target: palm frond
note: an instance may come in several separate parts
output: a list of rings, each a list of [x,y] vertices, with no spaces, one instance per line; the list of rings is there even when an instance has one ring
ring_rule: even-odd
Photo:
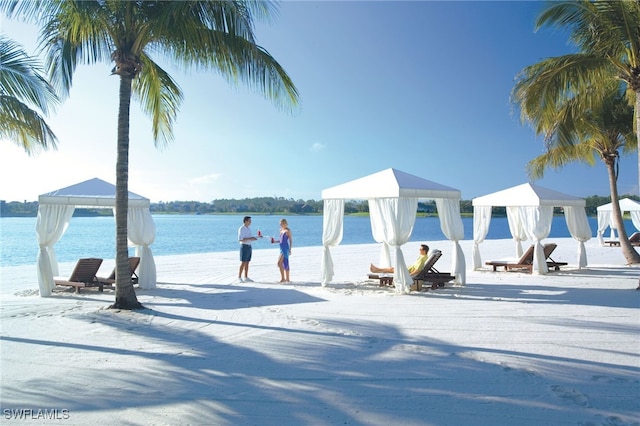
[[[23,148],[27,153],[31,154],[35,153],[40,149],[56,148],[57,144],[57,138],[44,119],[38,112],[30,108],[13,96],[0,95],[0,136],[12,141]]]
[[[52,87],[41,74],[41,69],[39,63],[34,59],[28,56],[24,50],[16,43],[0,34],[0,93],[14,97],[37,108],[45,114],[49,113],[50,108],[58,104],[58,99]]]
[[[587,144],[579,144],[577,145],[570,145],[560,146],[552,148],[543,154],[530,161],[527,165],[527,174],[533,180],[542,178],[547,169],[558,169],[575,162],[582,162],[591,165],[596,165],[595,151]]]
[[[173,134],[171,130],[181,103],[183,98],[180,88],[167,72],[145,55],[142,57],[143,67],[142,71],[139,75],[133,82],[132,92],[136,98],[140,100],[142,109],[152,120],[152,129],[154,140],[160,146],[165,145],[173,141]]]

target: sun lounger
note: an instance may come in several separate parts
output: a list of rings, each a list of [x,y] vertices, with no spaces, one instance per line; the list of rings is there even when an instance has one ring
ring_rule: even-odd
[[[513,269],[528,269],[530,273],[532,269],[534,250],[534,245],[531,245],[523,254],[519,259],[506,259],[490,261],[485,262],[485,264],[493,267],[493,271],[497,271],[497,267],[503,267],[505,271]]]
[[[434,290],[438,288],[444,287],[446,283],[455,279],[455,277],[451,274],[438,271],[434,265],[442,255],[441,250],[434,250],[425,264],[425,267],[417,274],[413,276],[414,284],[411,290],[422,291],[422,282],[431,283],[431,289]]]
[[[380,287],[389,286],[393,286],[393,274],[387,273],[383,273],[377,274],[371,273],[373,274],[368,274],[368,278],[374,280],[379,280],[379,285]]]
[[[100,286],[96,278],[96,275],[104,259],[96,258],[80,258],[77,262],[71,275],[67,280],[61,279],[54,279],[55,284],[61,286],[66,286],[75,287],[75,292],[79,294],[79,289],[83,287]]]
[[[565,266],[569,264],[566,262],[557,262],[551,258],[551,253],[557,248],[557,244],[553,243],[549,243],[544,245],[544,250],[543,250],[548,268],[552,268],[556,271],[560,271],[560,266]]]
[[[497,271],[497,267],[503,267],[505,271],[514,270],[525,270],[532,274],[533,267],[534,245],[531,245],[523,254],[519,259],[509,259],[489,261],[485,262],[485,264],[493,267],[493,271]],[[557,246],[555,243],[549,243],[544,245],[543,250],[545,258],[547,261],[547,266],[558,271],[562,265],[563,267],[569,263],[564,262],[555,262],[550,256]]]
[[[140,257],[129,257],[129,266],[131,273],[132,284],[136,284],[138,281],[138,277],[135,272],[140,262]],[[97,277],[97,280],[101,285],[100,291],[102,291],[103,286],[106,285],[112,286],[116,281],[116,270],[115,266],[112,272],[107,278],[101,277]]]
[[[636,231],[629,237],[629,241],[632,245],[633,246],[640,246],[640,232]],[[618,240],[608,240],[603,242],[605,245],[614,246],[620,246],[620,241]]]
[[[422,270],[412,276],[415,282],[416,277],[423,271],[432,271],[435,269],[433,267],[438,260],[442,256],[442,252],[439,250],[432,250]],[[368,275],[369,279],[378,279],[380,282],[380,286],[389,286],[393,285],[393,274],[389,273],[372,273]]]

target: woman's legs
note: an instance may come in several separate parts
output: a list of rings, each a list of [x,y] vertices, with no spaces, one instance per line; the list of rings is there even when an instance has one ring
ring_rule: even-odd
[[[285,279],[284,259],[284,255],[282,254],[281,253],[278,259],[277,265],[279,269],[281,275],[281,279],[280,281],[281,283],[286,282]]]

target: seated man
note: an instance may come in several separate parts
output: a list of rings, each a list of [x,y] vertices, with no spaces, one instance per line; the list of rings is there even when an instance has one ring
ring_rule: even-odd
[[[422,244],[419,250],[420,254],[417,260],[412,265],[408,267],[409,273],[412,275],[418,274],[423,268],[428,258],[428,254],[429,248],[427,244]],[[370,267],[370,271],[373,273],[394,273],[394,267],[381,268],[371,264]]]

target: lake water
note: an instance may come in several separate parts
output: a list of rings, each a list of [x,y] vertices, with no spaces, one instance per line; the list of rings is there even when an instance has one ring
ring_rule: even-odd
[[[156,226],[156,238],[151,247],[155,256],[211,252],[234,251],[238,249],[237,230],[242,224],[242,215],[153,215]],[[113,217],[74,217],[65,233],[55,246],[58,262],[72,262],[81,257],[98,257],[112,260],[115,256],[115,223]],[[13,266],[35,263],[38,251],[35,230],[36,218],[0,217],[0,266]],[[252,230],[254,234],[260,229],[264,236],[279,235],[279,220],[283,217],[287,219],[293,234],[294,247],[321,246],[323,216],[299,216],[255,215],[252,222]],[[360,216],[345,216],[344,234],[342,244],[366,244],[375,242],[372,237],[369,218]],[[440,229],[438,217],[417,217],[411,241],[426,242],[445,239]],[[508,227],[507,218],[492,218],[487,239],[498,239],[511,238]],[[555,216],[552,226],[550,238],[570,237],[564,216]],[[463,218],[465,239],[473,239],[473,218]],[[275,248],[267,237],[254,243],[254,248]],[[594,237],[597,230],[597,218],[588,218]],[[625,224],[628,234],[635,229],[629,219]]]

